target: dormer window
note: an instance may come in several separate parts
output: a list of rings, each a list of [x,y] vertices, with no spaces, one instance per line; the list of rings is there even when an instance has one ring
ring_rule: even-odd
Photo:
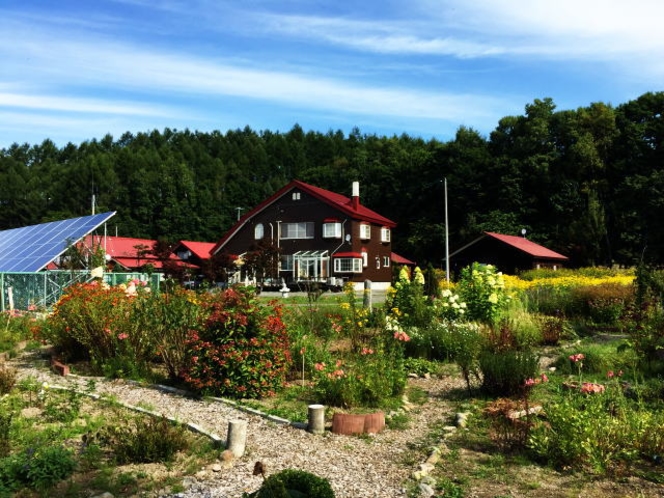
[[[391,232],[389,228],[388,227],[384,227],[382,228],[381,229],[381,242],[384,243],[389,243],[391,240]]]
[[[369,224],[364,223],[360,224],[360,239],[365,240],[369,240],[371,237],[371,225]]]
[[[292,200],[297,201],[295,200],[300,200],[300,192],[293,192],[292,195]]]

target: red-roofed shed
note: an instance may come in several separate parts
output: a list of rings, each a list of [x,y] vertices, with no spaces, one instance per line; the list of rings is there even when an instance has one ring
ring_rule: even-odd
[[[464,267],[475,262],[494,265],[502,272],[508,274],[516,274],[525,270],[541,268],[550,268],[555,269],[563,267],[568,258],[565,256],[520,236],[506,235],[493,232],[486,232],[480,237],[450,254],[450,266],[457,272]]]

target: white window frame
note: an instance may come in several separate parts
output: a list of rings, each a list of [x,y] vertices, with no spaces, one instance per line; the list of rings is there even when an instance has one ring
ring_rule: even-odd
[[[390,265],[390,257],[388,256],[384,256],[383,259],[383,267],[389,267]]]
[[[335,238],[339,239],[342,237],[341,228],[341,222],[323,222],[323,238]]]
[[[264,237],[264,225],[261,223],[259,223],[255,225],[254,230],[254,239],[257,240],[262,240]]]
[[[390,228],[384,227],[382,228],[381,229],[381,242],[385,243],[389,243],[391,240],[391,232]]]
[[[297,201],[295,200],[300,200],[301,196],[300,197],[300,192],[293,192],[292,195],[292,200]]]
[[[361,223],[359,227],[360,235],[360,239],[365,240],[370,240],[371,236],[371,225],[366,223]]]
[[[334,258],[334,273],[362,273],[362,258]]]
[[[366,268],[368,265],[368,254],[367,252],[363,250],[361,253],[362,257],[362,264],[363,268]]]
[[[315,226],[314,222],[303,222],[285,223],[286,222],[280,224],[280,240],[299,239],[314,239],[314,234]]]

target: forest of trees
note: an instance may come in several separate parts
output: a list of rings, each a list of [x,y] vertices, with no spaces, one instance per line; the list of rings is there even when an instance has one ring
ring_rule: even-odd
[[[349,196],[352,181],[360,181],[362,203],[398,223],[393,239],[394,250],[422,264],[441,266],[444,259],[444,177],[447,181],[450,249],[458,248],[487,230],[516,235],[526,228],[528,238],[570,257],[573,265],[633,265],[643,258],[652,263],[664,264],[664,92],[648,93],[616,107],[600,102],[574,110],[557,111],[553,100],[546,98],[526,105],[524,115],[503,117],[488,137],[463,126],[449,142],[401,136],[384,137],[362,134],[357,128],[347,136],[342,132],[305,132],[298,124],[286,133],[240,129],[224,133],[165,130],[96,139],[59,148],[48,138],[39,145],[19,144],[0,150],[0,230],[90,214],[93,192],[97,211],[117,211],[108,228],[109,234],[167,240],[198,240],[216,242],[237,219],[238,208],[248,210],[294,178]]]

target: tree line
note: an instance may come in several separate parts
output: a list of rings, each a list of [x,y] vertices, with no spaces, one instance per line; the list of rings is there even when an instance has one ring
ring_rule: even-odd
[[[256,131],[249,128],[208,132],[169,129],[90,140],[77,145],[70,143],[59,149],[49,138],[37,145],[15,144],[0,151],[0,230],[91,214],[93,194],[97,212],[117,211],[108,228],[108,234],[170,241],[185,240],[217,241],[243,211],[249,210],[294,178],[349,196],[352,181],[360,181],[362,203],[398,223],[393,239],[394,250],[420,263],[441,266],[445,256],[444,178],[447,182],[449,244],[452,251],[487,231],[518,235],[525,229],[528,238],[570,257],[572,265],[632,265],[643,259],[652,263],[664,263],[664,92],[650,92],[618,106],[598,102],[573,110],[557,110],[552,98],[537,99],[526,105],[523,115],[503,117],[488,137],[462,125],[450,141],[426,140],[404,134],[392,137],[363,134],[357,127],[347,135],[340,131],[307,132],[296,124],[288,132]]]

